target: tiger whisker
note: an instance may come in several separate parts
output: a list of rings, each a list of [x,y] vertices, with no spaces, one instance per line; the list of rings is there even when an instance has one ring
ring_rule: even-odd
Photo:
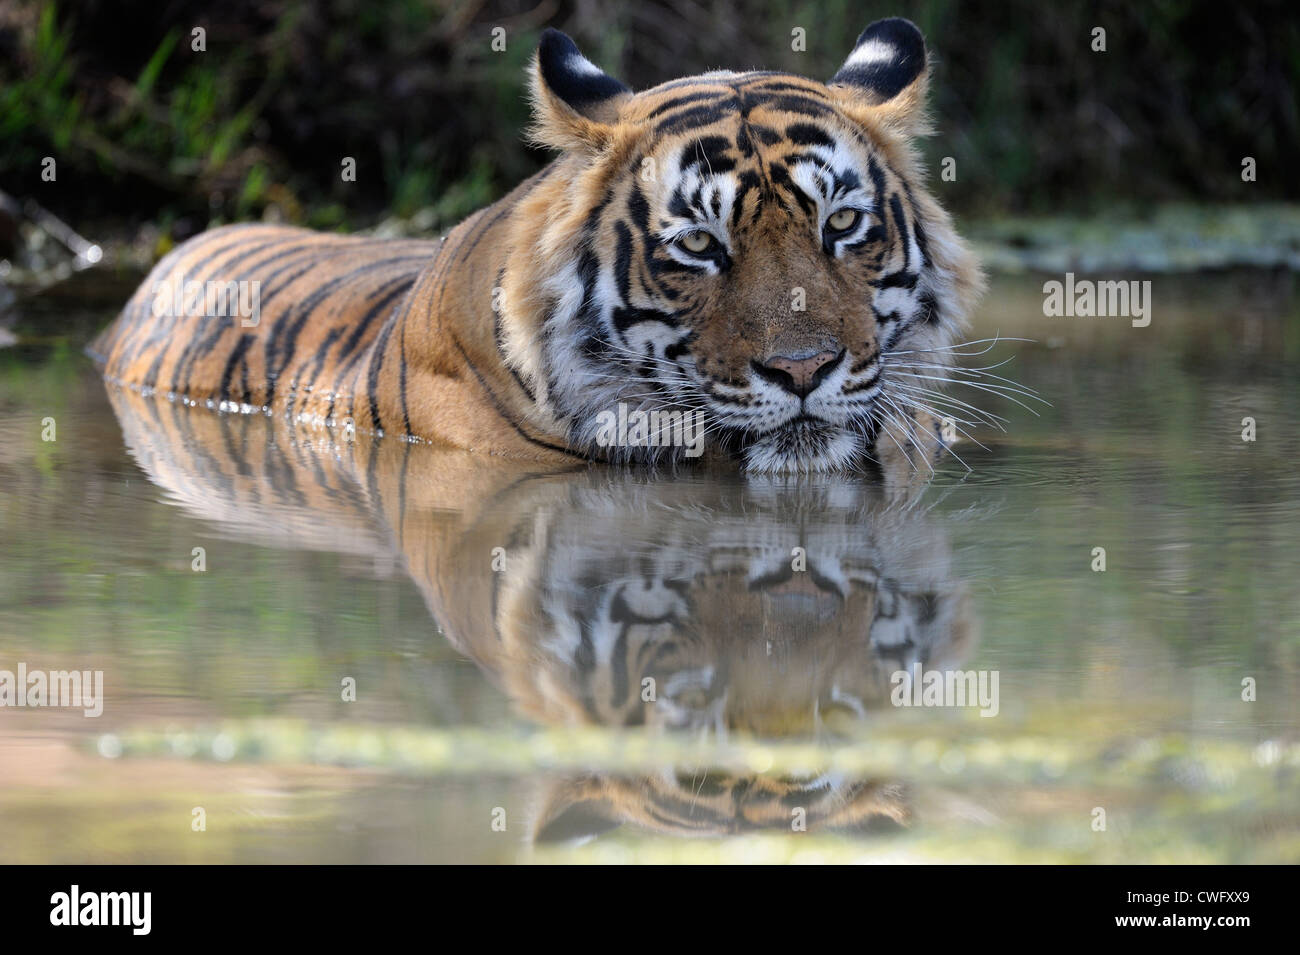
[[[1035,391],[1020,383],[1006,377],[992,374],[979,370],[966,368],[958,366],[948,366],[935,363],[902,363],[886,362],[884,367],[899,369],[909,369],[913,371],[924,370],[930,370],[948,372],[954,375],[966,375],[971,379],[998,382],[1015,389],[1029,396],[1038,397]],[[954,377],[949,377],[945,379],[951,382],[958,382],[969,379]]]
[[[929,388],[914,382],[889,381],[885,387],[892,393],[900,392],[909,394],[973,414],[979,419],[980,423],[1005,431],[1004,426],[1008,419],[991,411],[969,403],[948,393]]]
[[[1030,400],[1036,400],[1046,405],[1051,406],[1049,402],[1034,393],[1026,391],[1013,390],[1003,386],[957,379],[950,379],[938,376],[923,375],[915,373],[899,373],[920,379],[936,381],[954,385],[960,384],[993,394],[1011,401],[1038,417],[1038,412],[1034,409],[1015,398],[1016,393]]]
[[[905,404],[938,418],[953,422],[954,428],[965,437],[985,451],[989,451],[989,448],[956,423],[960,420],[948,415],[943,415],[917,399],[898,395],[892,396]],[[962,421],[962,423],[974,426],[974,422]]]

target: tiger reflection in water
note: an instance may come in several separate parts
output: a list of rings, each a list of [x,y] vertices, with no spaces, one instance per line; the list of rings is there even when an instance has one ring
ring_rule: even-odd
[[[920,662],[927,670],[956,666],[973,650],[976,632],[968,594],[951,576],[947,539],[911,502],[912,491],[832,475],[808,480],[646,476],[595,468],[556,472],[394,442],[343,442],[325,432],[300,430],[257,416],[206,414],[109,387],[130,450],[149,476],[189,512],[248,538],[278,545],[400,557],[446,637],[487,674],[528,718],[549,725],[645,726],[654,731],[824,739],[840,721],[859,721],[888,704],[891,674]],[[707,835],[791,828],[792,807],[804,808],[807,830],[873,831],[909,824],[915,801],[900,783],[823,774],[801,778],[668,767],[637,778],[594,773],[554,781],[534,806],[531,833],[538,843],[575,840],[627,823],[664,834]]]

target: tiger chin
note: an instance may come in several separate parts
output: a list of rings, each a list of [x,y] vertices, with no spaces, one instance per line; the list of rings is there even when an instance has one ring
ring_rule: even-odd
[[[184,243],[161,261],[93,349],[111,382],[220,412],[261,410],[362,435],[388,436],[534,460],[595,460],[643,466],[722,461],[756,472],[823,472],[924,466],[945,448],[934,414],[890,358],[942,370],[984,284],[974,258],[926,187],[912,141],[928,131],[924,108],[928,72],[925,42],[914,24],[894,17],[868,26],[837,73],[826,83],[778,72],[710,72],[634,92],[590,62],[562,32],[545,31],[531,67],[532,139],[560,153],[547,167],[437,241],[348,237],[264,224],[221,227]],[[619,442],[603,437],[600,422],[618,409],[672,423]],[[683,421],[704,439],[702,449],[679,439]]]

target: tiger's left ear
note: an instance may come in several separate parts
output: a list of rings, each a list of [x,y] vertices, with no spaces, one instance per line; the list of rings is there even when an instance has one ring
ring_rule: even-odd
[[[548,29],[543,34],[532,66],[531,89],[534,112],[532,138],[540,144],[563,150],[600,149],[609,141],[622,104],[633,95],[630,89],[584,57],[572,39],[558,30]]]
[[[924,112],[928,75],[927,53],[922,33],[914,24],[904,18],[890,18],[873,23],[859,36],[851,54],[828,84],[846,112],[858,119],[867,117],[907,136],[923,135],[929,128]]]

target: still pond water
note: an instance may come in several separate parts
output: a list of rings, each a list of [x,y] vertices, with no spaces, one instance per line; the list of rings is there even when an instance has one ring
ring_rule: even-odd
[[[754,480],[689,473],[671,480],[591,469],[560,475],[390,442],[362,448],[256,416],[224,416],[107,390],[80,348],[113,310],[62,301],[21,315],[18,345],[0,351],[0,670],[102,670],[104,711],[0,708],[0,862],[833,861],[1300,862],[1300,306],[1291,274],[1156,276],[1152,320],[1044,318],[1040,279],[996,279],[970,337],[1012,336],[970,363],[1015,359],[1000,370],[1050,401],[1029,410],[972,390],[958,394],[1008,418],[1006,434],[983,428],[947,463],[920,497],[900,503],[861,479]],[[967,671],[993,696],[984,706],[894,706],[891,673]],[[1255,441],[1243,441],[1243,418],[1255,419]]]

